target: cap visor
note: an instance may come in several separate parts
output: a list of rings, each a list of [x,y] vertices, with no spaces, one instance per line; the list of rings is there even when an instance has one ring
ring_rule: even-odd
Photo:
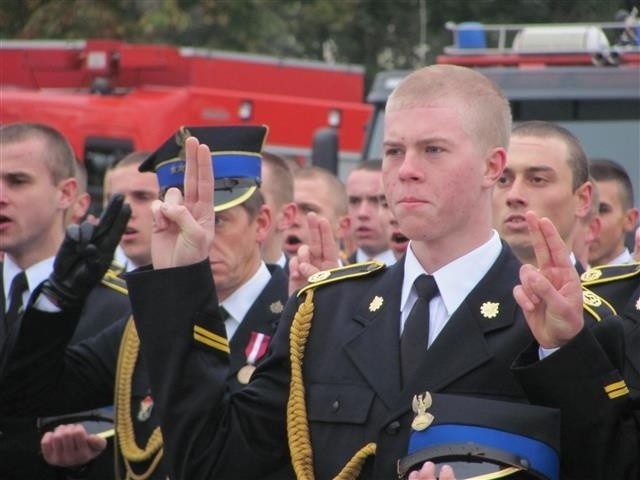
[[[218,212],[226,210],[241,204],[251,197],[257,188],[257,186],[250,186],[252,187],[235,188],[231,190],[215,190],[214,195],[214,211]]]

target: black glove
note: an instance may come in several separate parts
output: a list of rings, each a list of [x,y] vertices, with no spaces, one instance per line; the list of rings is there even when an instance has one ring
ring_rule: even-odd
[[[99,282],[107,271],[112,261],[114,252],[124,232],[131,213],[129,205],[124,204],[124,195],[114,195],[102,215],[96,226],[86,221],[79,225],[74,224],[67,227],[66,236],[56,256],[52,273],[48,279],[43,283],[42,292],[60,308],[76,308],[81,306],[89,293]]]

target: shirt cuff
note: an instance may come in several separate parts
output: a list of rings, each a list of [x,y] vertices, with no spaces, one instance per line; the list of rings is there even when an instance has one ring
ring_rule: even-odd
[[[40,293],[33,304],[33,307],[40,311],[52,313],[56,313],[62,310],[52,302],[47,296],[42,293]]]
[[[559,350],[560,347],[550,348],[545,348],[540,346],[538,351],[539,359],[542,360],[546,358],[554,353]]]

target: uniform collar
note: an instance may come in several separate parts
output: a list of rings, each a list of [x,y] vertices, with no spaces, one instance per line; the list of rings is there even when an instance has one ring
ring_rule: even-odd
[[[373,260],[377,260],[382,262],[389,266],[395,263],[396,259],[391,249],[388,249],[370,258],[362,249],[358,248],[356,252],[355,258],[356,262],[363,262]]]
[[[285,269],[287,264],[287,258],[284,252],[281,252],[279,259],[274,263],[283,269]]]
[[[624,264],[635,263],[635,262],[630,252],[627,248],[623,248],[625,249],[616,257],[609,262],[608,261],[608,265],[619,265]]]
[[[56,257],[52,256],[33,265],[24,270],[27,278],[28,287],[27,291],[29,295],[41,283],[48,278],[53,270],[53,264]],[[5,254],[3,265],[3,284],[5,300],[5,305],[7,305],[9,300],[8,296],[11,283],[14,277],[23,270],[13,261],[9,255]]]
[[[264,262],[261,262],[259,267],[252,277],[224,300],[221,304],[227,311],[231,318],[225,322],[227,329],[227,335],[230,340],[233,334],[248,312],[255,300],[264,289],[271,279],[271,275]]]
[[[479,247],[458,258],[434,272],[426,272],[413,252],[410,244],[405,256],[404,273],[401,298],[401,312],[407,307],[409,302],[413,284],[416,278],[423,273],[434,275],[440,294],[449,316],[459,307],[467,296],[486,274],[500,254],[503,246],[497,233],[494,229],[491,238],[485,243]]]

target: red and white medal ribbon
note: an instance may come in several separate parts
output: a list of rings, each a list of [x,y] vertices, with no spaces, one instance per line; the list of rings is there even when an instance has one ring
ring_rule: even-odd
[[[270,336],[262,333],[252,331],[250,335],[250,340],[245,348],[245,352],[248,364],[253,365],[265,354],[269,345],[271,338]]]

